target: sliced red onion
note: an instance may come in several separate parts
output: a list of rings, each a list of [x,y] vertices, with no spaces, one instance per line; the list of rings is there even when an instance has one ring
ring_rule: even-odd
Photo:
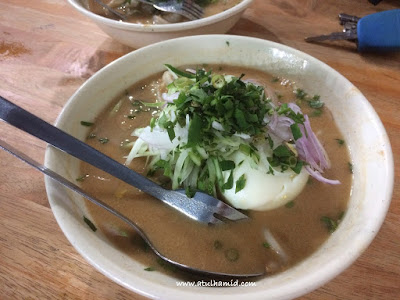
[[[309,166],[305,166],[306,169],[310,175],[319,181],[325,183],[333,185],[336,185],[342,183],[338,180],[334,180],[328,179],[322,176],[320,172],[315,170],[311,167]]]
[[[339,184],[341,181],[325,179],[321,174],[326,169],[330,168],[331,165],[325,150],[312,130],[308,115],[304,115],[304,125],[299,124],[299,127],[302,133],[302,137],[296,140],[295,143],[299,158],[309,164],[306,168],[310,175],[320,181],[332,184]],[[269,121],[267,125],[271,138],[273,138],[274,142],[278,139],[285,141],[293,141],[294,139],[290,126],[295,123],[291,118],[279,115],[276,113],[269,117]],[[296,113],[301,113],[300,107],[294,103],[289,103],[288,107]]]

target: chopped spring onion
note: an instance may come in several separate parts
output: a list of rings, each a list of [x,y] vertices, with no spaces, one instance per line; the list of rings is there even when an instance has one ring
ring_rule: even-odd
[[[83,217],[84,222],[89,226],[89,228],[94,232],[98,231],[97,230],[97,228],[93,223],[93,222],[84,216]]]
[[[153,107],[161,109],[154,114],[149,126],[135,130],[132,135],[137,137],[126,160],[127,166],[136,157],[148,156],[149,175],[162,168],[164,175],[170,178],[173,190],[182,187],[191,195],[198,189],[216,196],[218,191],[235,188],[236,194],[246,186],[245,173],[234,183],[234,174],[237,166],[232,160],[232,155],[239,151],[252,159],[251,166],[256,169],[261,160],[259,146],[265,142],[272,151],[272,156],[264,160],[268,165],[269,173],[284,172],[289,169],[299,174],[304,167],[313,177],[324,182],[335,184],[339,182],[323,178],[322,172],[331,165],[324,150],[312,130],[307,115],[303,115],[299,107],[293,103],[274,104],[266,96],[265,88],[248,80],[242,81],[244,74],[238,77],[230,75],[217,74],[201,69],[194,71],[183,71],[167,64],[166,68],[174,80],[168,84],[165,102],[156,102]],[[315,109],[322,109],[323,103],[318,96],[310,97],[302,90],[298,89],[295,94],[298,99],[307,101]],[[153,105],[136,101],[133,104],[139,107]],[[229,172],[229,178],[224,180],[223,172]]]
[[[94,123],[92,122],[82,121],[79,123],[83,126],[89,127],[94,125]]]

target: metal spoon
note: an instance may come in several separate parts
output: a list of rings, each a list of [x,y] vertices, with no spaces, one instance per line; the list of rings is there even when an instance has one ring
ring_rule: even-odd
[[[199,222],[207,224],[221,224],[223,219],[234,221],[249,219],[246,215],[223,202],[205,193],[198,192],[190,199],[182,192],[165,189],[149,179],[116,161],[85,143],[66,133],[0,96],[0,118],[12,125],[40,139],[73,156],[92,165],[156,198],[190,218]]]
[[[216,218],[214,214],[219,214],[225,218],[233,220],[247,219],[248,217],[224,203],[214,198],[203,193],[195,193],[201,195],[197,198],[189,198],[182,193],[178,192],[165,190],[153,182],[130,169],[122,165],[66,133],[24,110],[0,96],[0,118],[12,125],[56,146],[56,147],[93,165],[117,177],[126,182],[139,188],[143,191],[161,200],[165,203],[182,212],[193,219],[206,223],[218,224],[223,222]],[[171,260],[156,249],[142,229],[134,222],[112,208],[103,202],[87,194],[79,187],[53,171],[35,161],[31,158],[15,149],[0,139],[0,147],[20,159],[69,188],[75,191],[89,200],[107,210],[124,221],[137,231],[141,236],[145,240],[157,256],[175,266],[188,272],[211,278],[246,278],[264,275],[264,271],[255,273],[235,274],[216,272],[193,268],[187,265]]]
[[[149,246],[156,255],[165,261],[184,271],[209,278],[247,278],[260,276],[264,273],[236,274],[222,273],[209,271],[191,267],[187,265],[174,261],[165,256],[157,250],[143,230],[134,222],[119,212],[115,210],[102,201],[88,194],[78,186],[68,180],[50,169],[42,165],[31,158],[0,139],[0,148],[4,150],[38,170],[64,186],[76,192],[93,203],[105,209],[131,226],[143,239]]]

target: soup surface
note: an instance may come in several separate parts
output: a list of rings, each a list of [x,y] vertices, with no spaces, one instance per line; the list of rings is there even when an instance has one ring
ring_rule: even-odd
[[[278,208],[265,211],[244,211],[250,217],[250,221],[225,224],[221,226],[210,226],[202,225],[183,216],[159,201],[89,165],[82,163],[81,168],[82,176],[79,180],[86,191],[104,201],[136,222],[148,235],[160,252],[175,261],[203,269],[219,272],[259,272],[266,269],[267,274],[280,272],[296,264],[317,250],[336,228],[345,214],[351,188],[352,176],[346,144],[335,124],[332,116],[327,108],[312,108],[304,102],[300,104],[303,114],[309,114],[313,130],[329,156],[332,168],[326,170],[323,175],[328,178],[339,179],[342,184],[334,185],[323,183],[311,177],[300,194],[292,201]],[[87,143],[123,164],[130,150],[127,145],[135,139],[131,134],[135,128],[148,126],[152,115],[157,114],[157,109],[142,105],[137,100],[145,102],[155,102],[166,89],[161,74],[157,74],[136,84],[112,102],[108,108],[95,120],[83,120],[91,122]],[[88,202],[88,217],[112,243],[118,249],[127,253],[133,258],[143,263],[143,272],[157,270],[181,276],[165,264],[159,261],[135,232],[124,223],[102,209]],[[249,80],[265,87],[268,96],[279,102],[300,101],[306,94],[288,79],[275,77],[257,70],[226,66],[204,66],[219,74],[245,75],[243,81]],[[147,175],[146,158],[138,158],[133,160],[130,167],[144,175]],[[162,184],[168,184],[168,180],[162,176],[152,178]]]
[[[163,12],[156,9],[151,5],[140,2],[136,0],[126,1],[128,0],[102,0],[104,4],[108,5],[110,7],[126,17],[127,22],[142,24],[163,24],[183,22],[189,20],[180,15],[171,13]],[[241,2],[241,0],[197,0],[195,2],[202,6],[204,11],[203,17],[208,17],[219,13],[231,8]],[[97,2],[94,0],[82,0],[83,5],[92,12],[110,18],[120,20],[112,13],[103,7]],[[163,1],[154,0],[154,3],[161,2]]]

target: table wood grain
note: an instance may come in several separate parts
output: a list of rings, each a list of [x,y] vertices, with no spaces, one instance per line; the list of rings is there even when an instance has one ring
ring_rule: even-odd
[[[337,18],[338,13],[344,12],[361,16],[376,12],[400,7],[400,0],[384,0],[377,6],[373,6],[366,0],[256,0],[229,33],[257,37],[281,43],[308,53],[334,68],[356,85],[371,103],[381,118],[390,138],[394,154],[396,174],[394,191],[391,205],[383,226],[370,246],[352,266],[324,286],[300,298],[303,299],[400,299],[400,187],[399,183],[400,143],[400,54],[358,54],[354,44],[347,42],[309,44],[303,41],[306,36],[327,33],[340,30]],[[91,75],[117,58],[133,50],[116,42],[62,0],[1,0],[0,5],[0,94],[49,122],[53,123],[68,99]],[[0,151],[0,299],[145,299],[121,287],[98,272],[83,259],[68,242],[54,219],[48,203],[42,175],[3,151]],[[1,138],[43,163],[45,144],[1,122],[0,127]]]

